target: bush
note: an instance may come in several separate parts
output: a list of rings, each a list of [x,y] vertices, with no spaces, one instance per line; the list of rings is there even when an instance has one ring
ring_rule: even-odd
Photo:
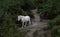
[[[53,27],[51,33],[52,31],[52,37],[60,37],[60,26],[55,26]]]
[[[29,11],[27,11],[27,15],[29,15],[33,20],[34,16],[33,12]]]
[[[51,27],[56,25],[60,25],[60,15],[57,16],[57,17],[53,19],[48,22]]]
[[[54,1],[50,0],[46,0],[48,1],[44,0],[47,2],[45,3],[39,3],[38,6],[38,13],[43,12],[44,14],[44,19],[53,19],[58,15],[60,15],[60,11],[58,10],[60,10],[60,6],[59,5],[58,7],[59,3],[58,1],[60,0],[52,0]],[[42,2],[44,2],[43,0]],[[56,3],[56,1],[57,1],[57,2]]]

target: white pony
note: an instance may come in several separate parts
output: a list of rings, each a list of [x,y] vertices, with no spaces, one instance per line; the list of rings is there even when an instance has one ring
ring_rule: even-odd
[[[22,28],[24,25],[24,21],[25,23],[25,28],[27,24],[28,21],[30,25],[31,24],[30,17],[29,16],[25,16],[19,15],[18,17],[18,21],[20,21],[21,19],[22,23]]]

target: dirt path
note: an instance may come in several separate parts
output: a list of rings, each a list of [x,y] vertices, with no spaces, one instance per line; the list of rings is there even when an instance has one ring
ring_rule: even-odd
[[[28,31],[25,37],[33,37],[33,33],[37,30],[47,27],[47,22],[46,21],[40,22],[40,19],[39,14],[36,13],[36,9],[35,11],[33,11],[35,17],[32,22],[32,25],[27,26],[29,27],[23,28],[19,28],[19,30],[24,31],[30,30],[29,31],[29,33]]]
[[[34,18],[33,23],[30,27],[29,25],[30,29],[31,27],[30,32],[29,31],[25,37],[33,37],[33,33],[37,30],[39,30],[41,28],[42,30],[42,28],[47,26],[47,22],[42,21],[44,22],[40,22],[40,18],[38,14],[35,13],[34,17],[35,15],[35,20]]]

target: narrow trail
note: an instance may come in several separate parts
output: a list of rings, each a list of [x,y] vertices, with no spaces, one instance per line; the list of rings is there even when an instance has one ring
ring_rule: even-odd
[[[36,13],[34,14],[35,18],[33,21],[33,23],[30,27],[30,29],[31,27],[30,32],[29,31],[25,37],[33,37],[33,33],[37,30],[39,30],[39,29],[47,26],[47,23],[43,21],[44,22],[40,22],[40,19],[39,14]]]
[[[36,9],[35,11],[33,11],[35,17],[32,22],[32,25],[29,25],[28,27],[21,29],[23,28],[19,28],[19,30],[24,31],[30,30],[29,31],[29,33],[28,31],[25,37],[33,37],[33,33],[37,30],[39,30],[43,28],[47,27],[47,22],[45,20],[42,22],[40,22],[40,19],[39,14],[36,13]]]

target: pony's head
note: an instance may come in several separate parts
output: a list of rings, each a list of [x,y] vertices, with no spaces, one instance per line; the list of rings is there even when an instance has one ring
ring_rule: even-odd
[[[23,17],[25,16],[20,15],[18,16],[18,20],[19,22],[22,18]]]

